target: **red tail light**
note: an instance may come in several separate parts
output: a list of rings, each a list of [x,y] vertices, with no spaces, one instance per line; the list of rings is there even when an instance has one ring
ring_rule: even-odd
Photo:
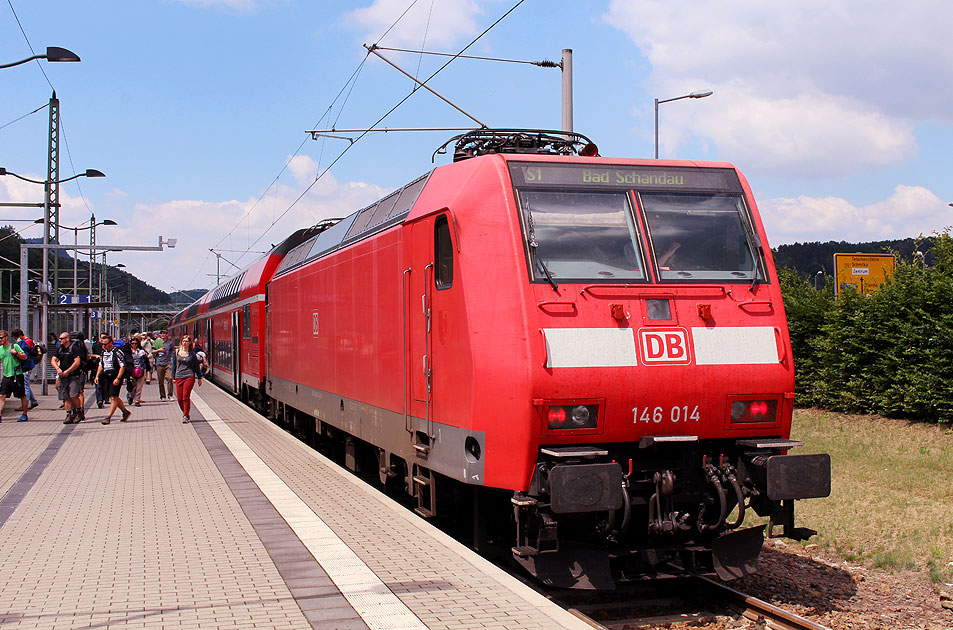
[[[556,429],[565,427],[568,415],[565,407],[550,407],[548,413],[548,425],[550,429]]]
[[[740,400],[731,403],[731,424],[759,423],[774,423],[777,418],[777,410],[778,404],[777,400]]]

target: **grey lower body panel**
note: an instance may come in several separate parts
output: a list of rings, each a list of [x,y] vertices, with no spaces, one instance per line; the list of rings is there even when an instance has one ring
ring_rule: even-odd
[[[466,448],[467,437],[477,441],[481,453],[486,453],[485,432],[471,431],[438,422],[429,422],[425,419],[411,416],[406,418],[404,414],[272,376],[268,379],[267,392],[273,399],[404,459],[408,465],[416,463],[433,471],[467,484],[484,485],[484,457],[476,458],[469,454]],[[430,437],[426,456],[415,448],[415,435],[419,432]]]

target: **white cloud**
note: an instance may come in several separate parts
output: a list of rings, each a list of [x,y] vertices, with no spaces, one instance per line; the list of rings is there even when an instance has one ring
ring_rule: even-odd
[[[59,201],[60,205],[59,218],[60,225],[81,227],[85,222],[88,226],[91,211],[95,211],[95,205],[91,202],[70,194],[75,184],[62,184],[59,191]],[[25,204],[35,204],[44,202],[44,189],[42,185],[22,181],[9,176],[0,178],[0,200]],[[40,226],[30,227],[25,221],[43,218],[43,207],[25,207],[23,208],[5,208],[4,217],[8,220],[13,219],[15,228],[22,231],[23,238],[41,237],[43,232]],[[26,174],[25,176],[37,180],[42,179],[42,175]],[[61,242],[72,242],[72,235],[69,239],[62,238]],[[65,233],[73,230],[64,230]]]
[[[160,235],[179,239],[176,247],[160,253],[117,252],[109,255],[109,264],[125,263],[131,273],[163,290],[209,287],[215,284],[216,257],[207,250],[213,246],[226,259],[243,268],[261,256],[252,252],[242,257],[244,250],[266,251],[297,229],[312,225],[324,218],[346,216],[391,191],[364,182],[338,182],[331,174],[325,175],[285,216],[281,216],[314,178],[315,163],[307,156],[299,156],[293,162],[294,185],[281,183],[265,192],[261,200],[251,199],[242,201],[174,200],[157,203],[138,203],[128,217],[119,226],[109,228],[109,242],[155,246]],[[220,271],[226,278],[237,270],[223,260]],[[275,225],[259,241],[255,242],[274,222]]]
[[[380,43],[385,46],[402,47],[421,47],[426,37],[426,47],[430,49],[453,46],[460,38],[478,33],[478,27],[474,17],[484,14],[482,8],[473,0],[422,0],[415,3]],[[408,7],[408,0],[375,0],[370,6],[352,11],[347,17],[349,21],[367,31],[363,36],[366,43],[377,41]]]
[[[816,198],[803,195],[796,198],[781,198],[762,200],[758,205],[771,244],[830,240],[856,242],[914,237],[920,234],[928,235],[953,224],[953,210],[931,191],[923,187],[899,185],[888,199],[865,206],[856,206],[841,198],[835,197]]]
[[[945,32],[953,21],[953,5],[921,0],[913,0],[902,7],[880,0],[847,0],[832,4],[824,0],[809,0],[781,5],[750,0],[704,1],[673,3],[662,0],[613,0],[604,19],[629,35],[653,66],[648,87],[662,99],[710,87],[716,95],[703,101],[665,104],[659,113],[669,124],[661,126],[661,137],[670,155],[690,136],[712,139],[721,153],[735,161],[737,155],[760,157],[754,168],[775,173],[842,174],[861,171],[868,167],[900,162],[916,152],[913,125],[931,120],[953,121],[953,64],[937,62],[953,58],[953,39]],[[674,123],[685,126],[677,136]]]
[[[765,96],[757,92],[754,86],[737,80],[714,87],[716,94],[698,103],[674,103],[660,106],[660,141],[665,156],[674,154],[678,146],[698,134],[710,139],[717,145],[719,154],[745,166],[751,172],[781,173],[788,177],[831,177],[849,175],[874,167],[895,164],[915,155],[916,141],[910,125],[903,121],[892,119],[869,105],[849,97],[833,95],[811,89],[783,98]],[[687,81],[684,85],[705,85],[703,81]]]
[[[66,187],[60,187],[60,225],[83,227],[89,224],[90,210],[95,209],[97,223],[109,217],[119,225],[97,227],[97,243],[101,245],[156,246],[160,237],[178,239],[176,247],[162,252],[123,251],[107,253],[109,266],[124,263],[127,271],[162,290],[210,287],[215,283],[216,259],[208,250],[210,246],[220,250],[224,258],[244,267],[258,258],[260,254],[241,255],[245,250],[266,251],[298,229],[312,225],[325,218],[347,216],[392,191],[366,182],[340,182],[327,173],[283,216],[314,178],[317,165],[309,156],[302,154],[290,160],[289,167],[293,177],[280,180],[261,197],[241,201],[171,200],[154,203],[138,203],[130,210],[121,196],[108,194],[107,209],[100,210],[69,194]],[[27,203],[43,202],[43,187],[9,177],[0,177],[0,200]],[[28,221],[42,216],[42,208],[9,209],[6,218]],[[42,226],[16,222],[14,226],[26,238],[42,237]],[[60,241],[65,244],[73,244],[72,230],[63,229]],[[236,270],[227,263],[221,262],[221,273],[228,277]],[[79,244],[89,243],[89,231],[79,231]],[[255,243],[267,229],[267,234]]]
[[[318,164],[309,155],[299,154],[299,155],[289,156],[287,162],[288,169],[293,175],[300,185],[304,185],[313,180],[317,175]]]

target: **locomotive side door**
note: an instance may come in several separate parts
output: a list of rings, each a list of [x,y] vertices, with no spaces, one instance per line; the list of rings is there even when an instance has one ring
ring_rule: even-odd
[[[240,311],[237,310],[232,313],[231,326],[232,350],[232,356],[231,367],[233,375],[232,389],[235,394],[240,393],[241,375],[241,363],[240,359],[241,353],[240,343],[241,339],[241,330]]]
[[[443,290],[451,287],[453,272],[453,257],[449,215],[444,211],[434,217],[421,220],[411,227],[411,263],[408,283],[410,287],[407,300],[410,346],[407,368],[411,389],[410,414],[427,420],[427,434],[433,438],[434,406],[435,396],[441,393],[434,391],[434,373],[441,367],[439,348],[435,346],[433,336],[436,314],[445,306]]]
[[[410,393],[410,415],[428,418],[432,391],[431,323],[431,308],[433,265],[433,218],[426,218],[412,225],[410,239],[410,270],[408,284],[407,314],[409,345],[407,369]]]

